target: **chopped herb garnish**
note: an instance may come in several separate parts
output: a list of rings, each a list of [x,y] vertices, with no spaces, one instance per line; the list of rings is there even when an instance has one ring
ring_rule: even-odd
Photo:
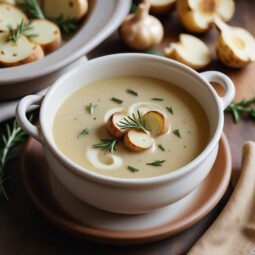
[[[90,114],[93,114],[95,109],[97,106],[97,105],[93,103],[89,103],[89,104],[87,108]]]
[[[227,107],[225,111],[231,113],[233,118],[234,122],[235,123],[239,122],[243,116],[248,116],[254,119],[255,119],[255,108],[251,106],[254,104],[255,104],[255,97],[252,98],[248,100],[243,100],[239,102],[233,102]]]
[[[78,137],[79,138],[84,137],[84,136],[89,134],[90,130],[87,128],[85,128],[85,129],[81,131]]]
[[[123,103],[123,100],[119,99],[115,97],[112,97],[111,100],[116,103],[121,104]]]
[[[166,108],[169,113],[173,114],[173,110],[172,107],[168,106]]]
[[[145,51],[145,53],[154,55],[163,56],[163,54],[162,53],[158,51],[153,49],[148,49],[150,50]]]
[[[158,148],[162,150],[163,151],[165,151],[165,149],[162,144],[158,144]]]
[[[136,91],[129,89],[125,90],[128,91],[126,92],[135,96],[138,96],[138,93]]]
[[[129,170],[133,173],[138,172],[140,170],[131,166],[126,167],[129,169],[127,170]]]
[[[163,101],[165,99],[159,98],[151,98],[151,100],[156,101]]]
[[[16,1],[18,6],[31,18],[39,19],[43,19],[45,18],[43,13],[41,9],[39,4],[38,4],[37,0],[20,0]]]
[[[144,121],[143,122],[142,116],[139,110],[137,110],[137,117],[133,112],[132,117],[128,116],[119,121],[119,123],[117,123],[117,126],[121,129],[125,129],[134,128],[139,129],[145,132],[147,132]]]
[[[179,129],[175,129],[174,131],[173,129],[173,133],[180,138],[182,137],[180,132]]]
[[[100,149],[108,148],[111,153],[114,151],[116,151],[116,147],[117,141],[116,139],[101,139],[102,143],[99,143],[92,146],[94,148],[102,148]]]
[[[56,23],[62,32],[67,35],[76,31],[77,30],[77,26],[76,21],[74,18],[70,18],[64,19],[61,15],[52,21],[55,23]]]
[[[166,161],[164,160],[159,160],[149,163],[146,164],[148,165],[154,166],[159,167],[157,166],[162,166],[162,164]]]

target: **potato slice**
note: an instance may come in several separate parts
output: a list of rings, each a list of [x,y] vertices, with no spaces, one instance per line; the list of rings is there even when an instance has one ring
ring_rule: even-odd
[[[209,64],[211,60],[211,55],[209,49],[205,43],[198,38],[194,36],[186,34],[181,34],[180,37],[180,41],[176,43],[171,43],[168,48],[165,48],[165,55],[168,57],[178,61],[191,67],[197,70],[203,68]]]
[[[242,28],[236,27],[231,27],[219,20],[215,23],[220,32],[215,44],[216,52],[221,62],[230,67],[237,68],[241,68],[245,66],[251,62],[255,62],[255,40],[253,36],[246,30]]]
[[[87,0],[44,0],[43,3],[43,11],[47,18],[53,18],[51,19],[57,18],[61,16],[65,19],[72,18],[78,20],[85,16],[88,10],[88,4]]]
[[[169,125],[167,119],[161,112],[155,111],[149,111],[143,116],[143,120],[146,128],[150,133],[153,136],[157,136],[167,132]]]
[[[10,25],[13,29],[17,28],[18,24],[23,20],[25,24],[26,23],[28,22],[28,18],[27,17],[21,10],[10,4],[2,3],[0,3],[0,31],[8,31],[8,27],[6,26]]]
[[[172,10],[174,7],[176,3],[176,0],[149,0],[149,1],[151,5],[150,9],[151,11],[152,12],[156,14],[161,14],[166,13]]]
[[[234,14],[235,6],[233,0],[177,0],[177,12],[181,22],[186,29],[192,32],[205,32],[210,28],[213,21],[216,17],[220,18],[225,21],[230,20]]]
[[[16,1],[15,3],[15,0],[0,0],[0,3],[5,3],[13,5],[15,5]]]
[[[38,45],[29,41],[25,36],[20,36],[20,37],[16,43],[12,41],[7,41],[8,36],[8,32],[4,32],[0,33],[0,64],[4,66],[15,66],[35,61],[40,59],[44,57],[44,53],[40,45]]]
[[[150,134],[142,132],[144,131],[134,129],[130,129],[126,134],[124,138],[124,145],[130,150],[134,152],[141,152],[146,150],[150,148],[153,144],[153,140],[150,135]]]
[[[117,124],[124,118],[127,116],[125,114],[120,112],[116,112],[111,115],[107,121],[107,125],[106,123],[107,128],[111,135],[112,135],[117,138],[121,137],[127,133],[128,129],[120,129]]]
[[[38,20],[33,20],[30,26],[31,26],[32,29],[26,34],[36,34],[36,36],[35,37],[31,37],[30,40],[38,44],[43,48],[45,52],[50,52],[54,50],[60,46],[61,42],[61,33],[59,27],[52,22],[49,21],[44,19],[36,19]]]

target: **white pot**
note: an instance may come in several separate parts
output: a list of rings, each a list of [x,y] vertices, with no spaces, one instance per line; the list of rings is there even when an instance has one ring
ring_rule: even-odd
[[[219,72],[213,71],[198,73],[183,64],[161,57],[144,54],[132,53],[134,54],[117,54],[98,58],[83,64],[59,78],[45,96],[31,95],[22,99],[18,105],[16,114],[20,126],[29,134],[42,143],[46,159],[52,171],[63,185],[72,193],[84,202],[101,209],[112,212],[130,214],[145,212],[168,205],[177,201],[191,192],[205,179],[213,165],[218,151],[219,140],[222,133],[224,121],[224,110],[234,97],[235,89],[231,80],[225,75]],[[210,140],[207,146],[198,157],[180,169],[161,176],[139,179],[124,179],[105,176],[90,171],[79,166],[64,155],[58,148],[54,141],[52,129],[55,115],[63,102],[76,90],[96,80],[118,76],[126,76],[128,75],[148,76],[162,79],[174,84],[190,93],[203,107],[208,117],[210,126]],[[40,127],[36,127],[29,122],[26,116],[26,111],[32,105],[41,105],[40,114]],[[218,96],[209,82],[216,81],[225,88],[225,94],[222,98]]]

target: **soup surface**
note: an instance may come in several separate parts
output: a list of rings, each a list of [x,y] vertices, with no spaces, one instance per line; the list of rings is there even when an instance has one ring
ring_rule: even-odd
[[[119,77],[100,80],[87,85],[75,92],[69,97],[64,102],[58,110],[54,121],[53,132],[55,141],[60,150],[69,158],[84,168],[97,173],[104,175],[122,178],[142,178],[162,175],[175,170],[185,165],[199,155],[206,146],[209,139],[209,125],[207,117],[204,111],[200,105],[193,97],[183,90],[167,82],[157,79],[146,77],[127,76],[129,77]],[[123,138],[117,139],[115,149],[110,153],[110,147],[102,148],[94,148],[97,147],[104,147],[101,140],[106,138],[114,142],[114,137],[109,133],[106,127],[106,121],[112,113],[119,112],[123,112],[130,116],[138,111],[143,115],[150,110],[162,112],[166,118],[169,128],[166,133],[153,137],[153,145],[148,149],[142,152],[132,152],[124,145]]]

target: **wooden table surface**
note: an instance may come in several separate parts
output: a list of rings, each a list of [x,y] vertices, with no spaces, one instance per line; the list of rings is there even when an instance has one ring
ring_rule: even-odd
[[[70,254],[74,255],[87,254],[123,254],[127,255],[154,254],[160,255],[167,254],[179,255],[188,252],[183,247],[183,243],[180,243],[180,235],[150,244],[126,247],[107,246],[88,242],[74,237],[61,231],[46,220],[37,210],[33,205],[27,195],[21,182],[20,171],[20,162],[17,160],[10,163],[8,167],[8,175],[13,179],[8,183],[7,188],[10,199],[8,202],[0,202],[0,255],[14,255],[18,254],[33,255],[41,255]],[[230,114],[225,114],[225,125],[224,130],[230,143],[233,161],[233,170],[236,171],[240,169],[241,159],[241,153],[243,142],[250,140],[255,140],[255,135],[254,122],[248,119],[234,125]],[[253,85],[255,74],[255,64],[251,64],[247,68],[240,70],[234,70],[226,68],[222,65],[214,58],[213,63],[206,69],[211,70],[219,70],[229,75],[235,83],[237,91],[236,100],[255,96],[255,84]],[[238,0],[237,3],[235,18],[229,23],[247,28],[255,35],[255,1],[250,1]],[[213,221],[224,205],[229,195],[228,193],[215,209],[199,223],[180,234],[185,237],[185,247],[191,246],[194,242],[205,230]],[[116,53],[129,51],[122,43],[119,39],[117,34],[114,34],[95,50],[88,55],[90,59],[99,56]],[[162,18],[165,25],[165,39],[161,46],[156,49],[160,50],[172,40],[176,40],[178,33],[185,32],[178,22],[174,14]],[[212,49],[213,41],[216,35],[216,31],[211,31],[210,33],[202,36]],[[15,149],[19,155],[22,151],[22,145]],[[0,124],[0,132],[3,131],[4,124]]]

